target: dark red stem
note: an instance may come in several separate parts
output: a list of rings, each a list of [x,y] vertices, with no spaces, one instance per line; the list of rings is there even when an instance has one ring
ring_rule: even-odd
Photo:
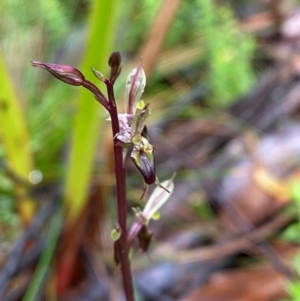
[[[110,109],[110,107],[109,103],[105,97],[102,93],[97,86],[96,86],[91,82],[90,81],[85,79],[83,83],[82,82],[82,86],[91,91],[94,95],[97,101],[101,104],[108,110]]]
[[[129,257],[129,249],[127,245],[127,225],[126,221],[127,217],[127,209],[126,186],[125,169],[123,157],[123,148],[119,145],[117,140],[114,138],[114,147],[115,169],[116,181],[118,213],[118,223],[121,231],[121,235],[118,242],[120,247],[119,254],[119,258],[120,262],[124,288],[126,299],[128,301],[134,301],[134,297],[132,279]],[[117,108],[115,104],[115,100],[113,86],[113,82],[107,79],[106,83],[110,107],[109,111],[111,119],[113,138],[120,132],[119,124]]]

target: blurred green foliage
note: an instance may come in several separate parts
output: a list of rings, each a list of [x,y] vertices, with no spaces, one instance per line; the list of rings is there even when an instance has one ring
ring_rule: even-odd
[[[0,4],[1,23],[0,34],[0,48],[9,69],[9,74],[14,81],[17,94],[29,129],[31,150],[35,160],[35,167],[43,172],[44,183],[60,182],[64,173],[68,172],[65,162],[68,151],[65,147],[69,145],[77,103],[75,100],[80,89],[67,86],[55,80],[45,72],[38,71],[30,66],[29,60],[36,60],[68,64],[79,67],[83,57],[88,33],[87,17],[95,1],[91,0],[44,1],[40,0],[31,5],[24,5],[23,0],[3,0]],[[146,91],[146,98],[163,92],[164,103],[153,103],[153,107],[168,111],[172,102],[178,97],[176,90],[168,81],[175,73],[183,77],[188,84],[186,94],[196,86],[204,84],[208,91],[207,99],[214,106],[225,105],[248,90],[254,82],[255,77],[251,64],[255,43],[251,36],[240,32],[234,12],[229,5],[220,5],[208,0],[187,0],[182,2],[177,15],[165,40],[163,52],[179,49],[175,60],[167,63],[173,68],[158,68],[150,78]],[[116,33],[111,33],[115,50],[120,50],[125,62],[135,55],[147,37],[148,30],[153,22],[162,2],[151,0],[139,1],[130,0],[119,2]],[[7,195],[12,192],[12,187],[3,170],[0,180],[0,190]],[[194,117],[197,112],[193,109],[191,115],[184,111],[182,115]],[[102,35],[100,27],[97,42],[101,46]],[[196,55],[191,56],[186,54],[193,48]],[[92,79],[92,73],[87,71],[87,78]],[[104,162],[104,158],[97,157],[98,163]],[[92,56],[98,56],[96,51]],[[3,151],[0,155],[3,161]],[[109,70],[104,68],[103,73]]]
[[[255,74],[252,65],[252,61],[256,46],[254,38],[249,34],[241,32],[238,26],[238,22],[231,7],[227,4],[217,4],[213,1],[207,0],[186,0],[181,3],[180,9],[172,25],[164,44],[164,49],[170,49],[183,45],[189,46],[197,43],[199,48],[199,55],[197,61],[191,62],[195,64],[199,60],[203,60],[206,62],[204,71],[204,75],[200,80],[205,83],[209,89],[210,97],[209,96],[210,105],[214,107],[221,107],[228,104],[240,96],[244,94],[251,88],[255,81]],[[130,1],[123,4],[121,20],[122,26],[119,27],[116,44],[123,51],[130,53],[134,53],[144,41],[147,36],[148,29],[155,17],[155,14],[159,8],[159,1]]]
[[[109,43],[114,44],[114,50],[120,50],[125,62],[133,59],[143,43],[159,9],[162,1],[150,0],[137,1],[133,0],[118,1],[117,18],[117,26],[112,29],[99,25],[103,19],[88,22],[87,17],[93,13],[91,8],[101,0],[39,0],[29,5],[21,0],[2,0],[0,4],[1,25],[0,30],[0,50],[5,60],[9,70],[8,74],[14,83],[21,110],[27,123],[30,139],[30,147],[35,163],[34,167],[43,173],[43,184],[60,183],[71,177],[68,191],[83,199],[88,192],[90,177],[81,178],[80,170],[89,175],[105,164],[102,145],[95,160],[94,148],[99,140],[105,138],[103,131],[105,120],[104,112],[99,113],[92,95],[85,96],[79,89],[61,83],[45,72],[30,67],[30,60],[35,60],[73,65],[84,69],[85,76],[95,82],[89,68],[93,67],[106,74],[104,61],[108,58]],[[254,50],[256,46],[252,37],[243,33],[239,30],[233,10],[229,5],[218,5],[209,0],[184,0],[166,38],[162,53],[178,49],[176,58],[165,63],[165,68],[158,68],[150,78],[146,91],[146,97],[154,97],[163,101],[150,103],[161,112],[169,111],[174,100],[178,98],[177,81],[185,83],[187,97],[195,86],[205,86],[207,101],[213,107],[228,105],[233,99],[247,92],[255,80],[255,76],[251,63]],[[5,242],[10,243],[20,231],[21,225],[19,217],[14,210],[13,182],[7,177],[5,169],[0,170],[0,222],[1,228],[0,245],[5,247]],[[40,276],[49,265],[59,230],[58,226],[63,221],[60,215],[53,225],[52,240],[42,257],[36,278],[28,292],[29,300],[34,299],[39,282]],[[196,195],[191,205],[194,212],[205,221],[211,217],[211,211],[205,206],[202,198]],[[200,118],[197,110],[187,106],[181,116],[191,118]],[[78,96],[82,103],[91,101],[92,105],[79,107],[83,112],[83,117],[75,117],[78,112]],[[3,141],[0,150],[0,161],[5,161]],[[68,157],[73,158],[74,170],[67,165]],[[112,12],[104,10],[103,14],[109,18]],[[78,179],[81,184],[80,196],[77,190]],[[86,158],[86,154],[90,157],[86,160],[81,160],[81,156]],[[73,147],[75,139],[78,147]],[[105,39],[105,47],[101,48]],[[163,93],[159,98],[157,93]],[[194,52],[190,56],[191,48]],[[159,57],[163,64],[164,59]],[[82,206],[76,206],[81,210]]]
[[[142,1],[131,1],[121,1],[120,4],[121,5],[120,10],[122,12],[119,18],[119,26],[118,26],[115,38],[115,44],[116,48],[122,53],[126,53],[133,54],[138,50],[140,46],[143,42],[149,28],[153,20],[161,2],[161,1],[146,0]]]
[[[291,194],[293,202],[292,204],[293,208],[288,208],[290,211],[291,216],[294,212],[295,214],[295,210],[294,206],[296,207],[297,217],[296,221],[288,226],[281,234],[281,237],[285,240],[296,244],[300,244],[299,234],[300,230],[300,187],[299,183],[293,182],[291,188]]]
[[[299,245],[300,243],[299,233],[300,233],[300,184],[296,182],[292,184],[291,190],[291,194],[293,199],[293,206],[296,206],[297,216],[295,223],[293,223],[286,228],[281,235],[283,239],[291,243]],[[295,280],[289,282],[286,287],[286,290],[289,296],[290,297],[284,301],[293,301],[300,300],[300,280]],[[297,253],[293,259],[292,264],[298,276],[300,275],[300,253]],[[291,210],[295,211],[295,208],[291,208]]]
[[[201,29],[207,49],[207,59],[209,63],[208,82],[211,92],[211,100],[214,105],[219,106],[225,105],[241,95],[247,92],[253,84],[254,80],[254,75],[251,62],[255,48],[254,39],[249,35],[244,34],[239,30],[237,22],[234,17],[232,10],[228,5],[217,6],[213,1],[207,0],[199,0],[198,2],[202,13],[200,19]]]
[[[294,280],[296,281],[292,281],[288,282],[287,287],[286,285],[286,290],[289,296],[288,298],[283,300],[284,301],[296,301],[300,300],[300,281]],[[300,275],[300,254],[297,254],[294,258],[292,262],[294,268],[298,275]],[[299,238],[298,241],[299,243]]]
[[[146,1],[134,1],[121,2],[121,7],[122,13],[120,17],[120,24],[119,24],[115,43],[120,51],[129,53],[135,53],[147,37],[148,31],[162,2],[163,1],[144,0]],[[196,39],[200,36],[201,26],[199,21],[201,16],[201,0],[186,0],[182,2],[178,13],[165,40],[164,45],[165,49],[169,49],[176,46],[189,43]]]
[[[4,195],[0,196],[0,254],[6,253],[6,252],[10,250],[10,246],[14,241],[20,233],[21,227],[21,222],[19,216],[14,213],[14,208],[10,198]]]

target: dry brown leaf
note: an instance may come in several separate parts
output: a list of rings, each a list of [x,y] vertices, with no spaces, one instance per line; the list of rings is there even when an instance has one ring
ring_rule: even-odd
[[[189,295],[183,298],[181,301],[256,301],[274,301],[286,296],[284,289],[287,281],[285,277],[274,270],[274,268],[268,267],[258,267],[254,268],[248,268],[216,273],[210,280],[208,284],[194,291]]]

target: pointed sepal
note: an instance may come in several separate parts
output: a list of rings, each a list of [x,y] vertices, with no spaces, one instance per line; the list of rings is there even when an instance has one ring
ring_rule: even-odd
[[[126,91],[125,98],[126,112],[131,114],[135,114],[135,110],[138,103],[144,90],[146,83],[146,76],[143,69],[142,68],[142,61],[141,59],[139,66],[131,71],[127,78],[126,83]]]

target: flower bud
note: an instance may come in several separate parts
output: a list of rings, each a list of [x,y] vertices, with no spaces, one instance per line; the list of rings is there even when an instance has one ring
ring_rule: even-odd
[[[142,213],[141,213],[139,208],[133,208],[134,211],[136,215],[136,219],[134,223],[132,225],[128,234],[127,239],[128,246],[130,247],[132,246],[135,239],[136,238],[138,238],[139,243],[139,247],[143,252],[147,252],[152,236],[152,232],[149,231],[148,226],[148,220],[146,220]]]
[[[145,183],[151,185],[149,184],[155,183],[156,179],[156,170],[153,146],[150,144],[146,138],[141,136],[142,135],[139,135],[132,138],[132,142],[134,146],[130,156],[136,166],[141,173],[144,179]]]
[[[119,266],[121,260],[120,258],[121,248],[119,240],[115,240],[113,245],[114,247],[114,259],[116,266]]]
[[[108,63],[111,68],[111,73],[110,80],[114,82],[120,74],[121,72],[122,67],[121,56],[119,52],[113,52],[110,57]]]
[[[142,62],[140,62],[139,66],[131,71],[127,78],[126,85],[126,92],[125,96],[126,106],[126,112],[134,115],[137,104],[139,101],[144,90],[146,83],[146,77],[144,71],[141,66]]]
[[[54,76],[60,80],[68,84],[75,86],[80,86],[84,83],[85,79],[83,74],[77,69],[71,66],[48,63],[43,63],[35,61],[32,61],[32,66],[41,68],[45,69],[51,73]]]
[[[120,237],[122,232],[118,224],[111,232],[111,237],[113,240],[114,241],[120,240],[119,239]]]
[[[152,238],[153,233],[149,231],[147,226],[143,224],[137,236],[139,241],[139,247],[143,252],[147,252],[148,249]]]
[[[99,79],[100,81],[105,82],[106,79],[103,74],[99,71],[93,68],[91,68],[93,73],[95,76],[95,77]]]

